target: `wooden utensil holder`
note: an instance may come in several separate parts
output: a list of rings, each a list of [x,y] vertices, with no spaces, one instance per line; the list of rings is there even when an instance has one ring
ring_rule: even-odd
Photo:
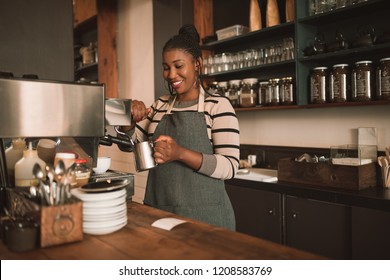
[[[52,206],[42,206],[40,215],[41,229],[41,234],[40,243],[41,247],[46,247],[83,240],[82,223],[82,201],[75,198],[73,198],[71,203],[62,205]]]

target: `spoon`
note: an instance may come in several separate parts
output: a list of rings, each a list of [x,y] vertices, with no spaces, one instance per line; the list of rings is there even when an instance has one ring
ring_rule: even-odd
[[[59,160],[56,165],[54,169],[54,172],[56,176],[56,180],[57,182],[61,181],[62,176],[65,174],[66,168],[64,162],[61,160]]]

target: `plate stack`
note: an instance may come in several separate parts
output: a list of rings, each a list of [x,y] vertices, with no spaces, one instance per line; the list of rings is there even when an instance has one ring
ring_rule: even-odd
[[[127,214],[126,191],[124,188],[118,190],[106,192],[92,192],[88,193],[76,188],[71,190],[72,194],[83,201],[83,232],[88,234],[99,235],[109,234],[118,230],[125,226],[127,223]]]

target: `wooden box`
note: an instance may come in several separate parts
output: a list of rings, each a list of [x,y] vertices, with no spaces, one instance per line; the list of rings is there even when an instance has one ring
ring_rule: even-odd
[[[377,187],[376,165],[373,163],[357,166],[337,165],[326,163],[318,163],[298,162],[291,158],[287,158],[285,159],[280,159],[278,163],[278,181],[296,183],[307,186],[309,185],[313,186],[337,188],[352,190],[359,190],[371,187]]]
[[[40,243],[41,247],[45,247],[83,240],[82,223],[82,201],[74,198],[71,203],[62,205],[52,206],[42,206],[40,215],[41,229],[41,234]]]

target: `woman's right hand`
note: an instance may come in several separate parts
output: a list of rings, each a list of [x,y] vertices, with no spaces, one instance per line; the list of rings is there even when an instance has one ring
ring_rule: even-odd
[[[120,127],[120,131],[125,132],[127,132],[134,128],[134,127],[136,123],[145,119],[146,119],[151,109],[150,108],[146,108],[145,104],[141,101],[135,100],[131,100],[131,106],[130,110],[131,110],[132,121],[131,126],[122,126]]]
[[[147,116],[151,109],[150,108],[146,108],[145,104],[141,101],[135,100],[131,100],[131,111],[132,119],[134,123],[144,120]]]

